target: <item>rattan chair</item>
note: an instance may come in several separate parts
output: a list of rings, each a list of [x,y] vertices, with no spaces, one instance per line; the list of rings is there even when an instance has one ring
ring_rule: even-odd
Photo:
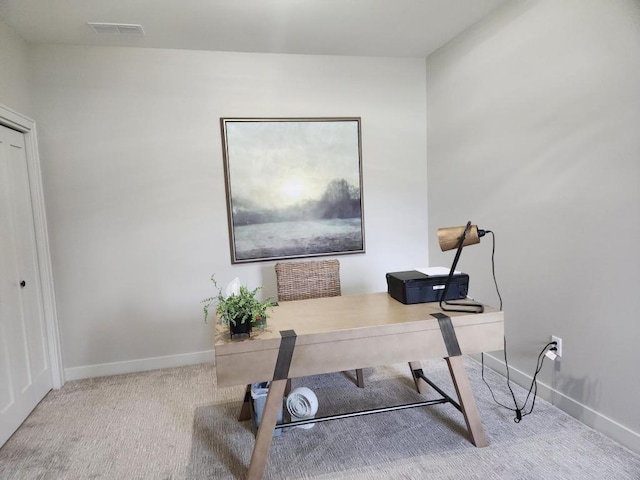
[[[279,262],[275,264],[277,287],[278,301],[288,301],[337,296],[341,296],[340,271],[340,265],[338,259],[327,260],[292,262]],[[364,387],[363,369],[357,369],[356,374],[356,383],[360,389]]]

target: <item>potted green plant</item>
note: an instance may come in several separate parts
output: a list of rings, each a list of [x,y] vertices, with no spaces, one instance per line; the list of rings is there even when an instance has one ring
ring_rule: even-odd
[[[209,316],[213,311],[218,317],[220,322],[229,325],[231,336],[243,333],[247,334],[251,332],[253,326],[265,323],[268,316],[267,310],[275,305],[269,298],[263,301],[259,300],[258,294],[262,287],[250,290],[244,285],[240,285],[236,278],[224,294],[215,279],[215,275],[212,275],[211,279],[217,291],[217,295],[203,299],[204,319],[206,323]]]

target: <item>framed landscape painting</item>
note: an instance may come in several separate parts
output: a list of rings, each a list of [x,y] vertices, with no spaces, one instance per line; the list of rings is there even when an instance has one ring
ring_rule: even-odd
[[[238,263],[300,257],[360,253],[365,251],[363,206],[360,117],[342,118],[221,118],[222,141],[231,253],[231,263]]]

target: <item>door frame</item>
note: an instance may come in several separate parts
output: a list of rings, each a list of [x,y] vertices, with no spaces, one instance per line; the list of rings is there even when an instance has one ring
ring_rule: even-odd
[[[39,156],[38,151],[35,121],[0,104],[0,125],[16,130],[24,135],[30,193],[33,211],[33,216],[38,263],[39,279],[42,294],[43,306],[47,336],[47,341],[53,388],[60,389],[65,383],[64,374],[53,279],[45,208]]]

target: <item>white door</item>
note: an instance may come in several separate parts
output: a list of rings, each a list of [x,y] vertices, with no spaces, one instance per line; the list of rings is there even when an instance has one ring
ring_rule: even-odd
[[[45,318],[39,276],[34,222],[23,134],[0,125],[0,447],[10,437],[52,387],[52,375],[48,350]]]

